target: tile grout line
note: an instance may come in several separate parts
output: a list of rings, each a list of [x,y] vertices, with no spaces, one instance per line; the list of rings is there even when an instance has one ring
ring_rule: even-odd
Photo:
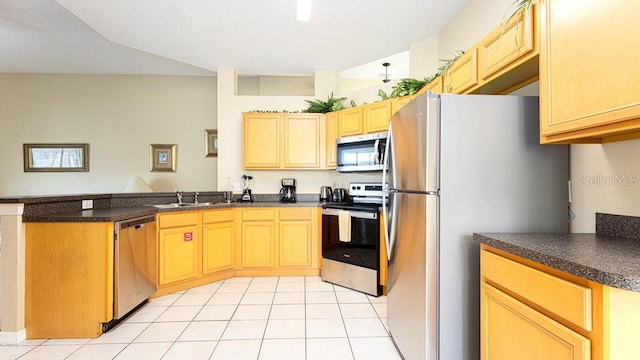
[[[330,290],[321,292],[328,292],[333,294],[348,345],[352,359],[355,359],[355,352],[352,341],[352,337],[348,334],[342,305],[347,304],[351,304],[348,297],[345,298],[346,303],[341,303],[338,296],[338,288],[334,285],[321,280],[317,281],[307,281],[312,277],[302,276],[302,294],[304,298],[301,302],[303,307],[304,337],[304,357],[308,359],[309,353],[308,340],[309,342],[307,323],[309,319],[307,295],[316,292],[310,291],[311,282],[325,283],[330,285]],[[178,308],[182,306],[189,306],[188,304],[178,305],[179,301],[189,294],[187,290],[179,293],[178,297],[170,303],[150,322],[137,322],[129,324],[137,324],[144,323],[145,325],[143,329],[127,343],[120,343],[116,342],[111,344],[124,344],[123,349],[116,353],[113,358],[121,355],[130,346],[136,344],[143,344],[156,343],[156,341],[135,343],[147,329],[154,323],[162,323],[165,321],[156,321],[171,308]],[[197,316],[202,313],[207,305],[215,295],[228,294],[219,292],[226,280],[212,292],[196,293],[209,295],[205,301],[197,312],[187,323],[186,327],[178,334],[176,338],[170,341],[161,341],[161,343],[169,343],[169,347],[160,356],[165,357],[169,352],[173,346],[180,342],[179,340],[185,333],[190,326],[200,321],[210,321],[205,319],[201,320],[196,320]],[[239,307],[246,296],[252,292],[249,291],[252,284],[262,284],[262,282],[255,282],[256,277],[252,277],[248,283],[240,282],[247,285],[241,293],[240,298],[232,304],[234,308],[218,340],[211,350],[209,357],[213,356],[216,350],[218,350],[224,334],[228,329],[233,317],[239,312]],[[284,283],[281,276],[276,278],[274,285],[273,296],[268,304],[269,306],[265,324],[260,341],[260,345],[258,349],[258,359],[264,348],[267,332],[275,304],[275,299],[278,292],[278,286]],[[365,336],[360,338],[390,338],[390,335],[384,324],[381,314],[377,311],[375,305],[383,304],[366,295],[366,301],[362,304],[368,304],[374,311],[379,324],[384,328],[385,336]],[[70,353],[65,358],[71,357],[87,345],[107,345],[110,343],[99,343],[97,344],[86,342],[79,345],[77,349]],[[46,346],[47,338],[41,343],[34,346],[25,353],[20,355],[20,358],[25,357],[35,349]],[[295,335],[293,337],[277,338],[273,338],[280,340],[293,340],[298,339]],[[181,342],[188,342],[212,341],[204,339],[202,340],[185,340]],[[292,302],[286,302],[280,305],[296,305]],[[224,304],[211,304],[211,306],[222,305]],[[76,345],[74,344],[58,344],[61,345]],[[322,287],[316,286],[316,290]],[[239,339],[228,339],[231,340],[241,340]],[[272,292],[263,290],[262,292]],[[353,338],[359,338],[358,335]],[[126,324],[126,321],[121,324]]]

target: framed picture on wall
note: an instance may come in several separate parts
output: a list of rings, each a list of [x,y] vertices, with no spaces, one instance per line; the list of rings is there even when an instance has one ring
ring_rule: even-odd
[[[25,172],[89,172],[89,144],[83,143],[78,144],[68,143],[33,143],[29,144],[23,144],[23,159]]]
[[[205,157],[218,157],[218,138],[217,129],[205,129]]]
[[[177,144],[150,144],[150,172],[176,172],[177,166]]]

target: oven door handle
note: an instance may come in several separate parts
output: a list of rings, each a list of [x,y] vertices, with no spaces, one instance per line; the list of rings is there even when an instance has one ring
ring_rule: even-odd
[[[374,220],[378,218],[378,214],[377,213],[357,211],[348,210],[341,210],[343,211],[348,211],[351,217],[354,218],[369,219]],[[322,215],[334,216],[338,216],[340,211],[341,211],[340,209],[326,208],[327,209],[322,209]]]

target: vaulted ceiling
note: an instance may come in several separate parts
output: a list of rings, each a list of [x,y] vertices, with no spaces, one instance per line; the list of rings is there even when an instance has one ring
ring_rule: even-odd
[[[10,0],[0,0],[0,73],[129,74],[213,75],[218,67],[233,67],[244,73],[266,75],[311,75],[316,70],[344,70],[409,50],[409,45],[438,34],[468,0],[313,0],[311,18],[308,22],[296,22],[296,0]],[[375,72],[383,71],[381,65]]]

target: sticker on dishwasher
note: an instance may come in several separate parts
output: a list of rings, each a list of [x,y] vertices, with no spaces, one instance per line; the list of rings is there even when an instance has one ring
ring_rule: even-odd
[[[183,234],[183,241],[187,242],[188,241],[192,241],[193,239],[193,233],[191,232],[186,232],[184,233]]]

